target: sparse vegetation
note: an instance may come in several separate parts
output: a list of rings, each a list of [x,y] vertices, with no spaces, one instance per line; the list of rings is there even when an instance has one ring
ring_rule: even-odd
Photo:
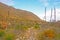
[[[0,37],[3,37],[5,35],[5,31],[4,30],[0,30]]]
[[[55,40],[60,40],[60,33],[58,33],[57,35],[56,33]]]
[[[4,37],[5,40],[14,40],[15,39],[15,35],[13,34],[8,33],[8,35],[7,33]]]
[[[34,26],[35,29],[40,29],[40,26],[37,22]]]
[[[1,3],[0,3],[0,40],[16,40],[16,38],[21,39],[21,40],[33,40],[34,39],[34,40],[60,40],[60,23],[59,22],[56,22],[56,23],[49,23],[39,19],[37,16],[35,16],[33,13],[27,11],[24,11],[24,10],[15,9],[16,8],[11,7]],[[8,8],[9,8],[10,10],[9,10],[9,15],[8,15]],[[3,7],[1,7],[3,5]],[[52,29],[50,29],[51,27]],[[7,7],[9,7],[7,8]],[[6,29],[6,28],[8,28]],[[49,29],[47,30],[47,29]],[[57,32],[57,33],[56,32]]]

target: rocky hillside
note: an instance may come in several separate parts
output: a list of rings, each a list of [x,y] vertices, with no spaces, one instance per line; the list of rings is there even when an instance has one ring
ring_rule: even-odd
[[[43,21],[44,20],[39,19],[36,15],[31,12],[19,9],[17,9],[15,8],[2,3],[0,3],[0,40],[60,40],[60,22],[53,23],[52,21],[52,23]]]
[[[22,19],[26,20],[39,21],[41,20],[35,15],[31,12],[29,12],[24,10],[16,9],[10,6],[5,5],[5,4],[0,3],[0,15],[4,16],[5,18],[5,16],[8,17],[8,16],[11,17],[18,17],[18,19],[21,19],[24,20]]]

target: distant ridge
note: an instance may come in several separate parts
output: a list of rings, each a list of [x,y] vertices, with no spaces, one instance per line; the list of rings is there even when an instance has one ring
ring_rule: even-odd
[[[14,16],[12,15],[22,17],[23,19],[30,20],[34,20],[32,21],[36,20],[34,21],[40,21],[40,20],[36,15],[31,12],[25,11],[26,10],[16,9],[10,6],[8,6],[0,2],[0,14],[6,14],[7,16],[9,10],[9,12],[10,16]]]

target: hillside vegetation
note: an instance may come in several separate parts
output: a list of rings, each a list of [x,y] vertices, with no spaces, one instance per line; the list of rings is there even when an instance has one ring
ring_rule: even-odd
[[[16,9],[10,6],[5,5],[7,4],[0,3],[0,40],[60,40],[60,22],[46,22],[43,20],[39,19],[36,15],[31,12],[19,9]]]

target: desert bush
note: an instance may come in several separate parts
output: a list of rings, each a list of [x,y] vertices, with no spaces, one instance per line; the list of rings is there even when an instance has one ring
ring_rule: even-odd
[[[15,29],[20,30],[27,30],[29,28],[27,26],[23,25],[17,25]]]
[[[57,35],[56,33],[55,40],[60,40],[60,33],[58,33]]]
[[[35,29],[39,29],[40,27],[40,26],[37,22],[34,26]]]
[[[50,29],[48,30],[43,31],[39,33],[38,32],[37,39],[38,40],[50,40],[55,39],[56,34],[54,30]]]
[[[4,37],[5,40],[14,40],[15,39],[15,35],[13,34],[8,33],[8,35],[7,33]]]
[[[4,30],[0,30],[0,37],[4,36],[5,32]]]
[[[54,30],[50,29],[45,31],[44,31],[43,35],[48,38],[51,39],[55,38],[56,33],[55,32]]]

